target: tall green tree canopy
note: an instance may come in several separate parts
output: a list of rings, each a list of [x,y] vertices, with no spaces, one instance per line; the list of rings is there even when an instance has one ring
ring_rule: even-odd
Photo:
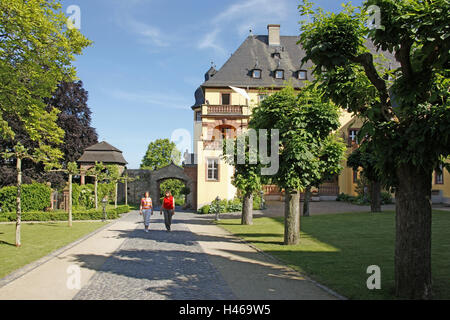
[[[344,144],[331,136],[332,132],[338,129],[340,125],[339,118],[340,112],[338,107],[328,101],[323,101],[319,94],[314,87],[308,87],[296,93],[292,87],[287,87],[265,99],[255,108],[249,125],[255,129],[278,129],[280,140],[280,168],[277,174],[270,178],[281,187],[288,189],[302,190],[309,186],[320,184],[323,179],[339,173],[342,168],[341,163],[345,149]]]
[[[31,140],[36,141],[38,145],[37,151],[41,157],[44,153],[49,160],[61,157],[61,152],[52,145],[61,143],[64,132],[57,124],[57,117],[59,110],[55,108],[48,109],[43,98],[50,98],[60,82],[64,81],[72,81],[75,77],[75,69],[72,63],[77,55],[82,54],[82,49],[92,43],[82,35],[79,30],[66,28],[67,17],[61,10],[61,5],[59,1],[49,0],[35,0],[31,1],[15,0],[1,0],[0,5],[0,135],[5,139],[14,139],[15,131],[7,120],[13,118],[17,119]]]
[[[359,10],[348,5],[339,13],[327,13],[320,9],[315,11],[311,2],[304,0],[299,9],[305,19],[301,27],[300,41],[306,53],[304,61],[311,60],[316,66],[314,73],[324,95],[342,107],[367,119],[361,131],[373,144],[373,152],[377,172],[385,184],[396,189],[396,224],[395,277],[397,296],[409,298],[428,298],[432,296],[431,279],[431,172],[450,154],[450,67],[449,60],[450,40],[450,2],[446,0],[367,0]],[[376,57],[366,46],[371,41],[378,49],[390,52],[396,59],[390,66],[376,61]],[[367,13],[374,10],[379,12],[379,20],[372,29],[365,25],[368,20]]]
[[[168,139],[159,139],[155,141],[150,143],[148,147],[147,151],[141,163],[141,169],[156,170],[164,167],[172,163],[179,165],[181,158],[181,152],[176,148],[176,144]]]
[[[250,127],[256,129],[279,129],[279,150],[270,150],[279,153],[279,171],[270,178],[278,185],[286,190],[285,223],[285,244],[296,244],[299,240],[300,224],[299,191],[318,184],[334,174],[338,174],[342,168],[341,164],[345,151],[345,146],[343,142],[332,136],[332,132],[338,129],[340,125],[340,109],[328,100],[322,98],[314,86],[309,86],[297,92],[291,87],[287,87],[263,100],[259,106],[254,109],[250,123]]]
[[[47,106],[47,110],[55,108],[60,111],[57,117],[57,125],[64,130],[64,136],[62,145],[53,144],[54,148],[58,148],[63,152],[62,162],[66,164],[70,162],[77,161],[82,154],[84,149],[96,143],[98,138],[96,131],[91,125],[91,111],[87,103],[88,97],[88,92],[84,89],[81,81],[67,82],[60,83],[50,99],[46,99]],[[53,188],[62,188],[66,183],[65,172],[46,172],[42,163],[36,163],[25,158],[22,165],[24,183],[30,183],[34,180],[41,182],[51,182]],[[19,142],[28,149],[32,150],[39,147],[39,143],[32,140],[20,121],[14,115],[4,115],[4,119],[8,121],[9,124],[15,133],[15,139],[2,139],[0,136],[0,151],[11,149]],[[15,167],[13,163],[0,159],[0,186],[14,185],[16,180],[15,175]]]

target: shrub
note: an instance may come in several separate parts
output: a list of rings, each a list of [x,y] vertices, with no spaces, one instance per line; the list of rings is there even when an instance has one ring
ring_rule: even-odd
[[[16,205],[17,188],[13,186],[9,186],[11,187],[5,187],[0,189],[0,208],[1,206],[3,212],[10,212],[15,211]]]
[[[51,206],[51,188],[45,184],[35,183],[32,184],[28,184],[22,185],[21,203],[21,207],[23,212],[34,211],[40,211]],[[0,206],[4,212],[14,212],[16,208],[17,187],[11,186],[0,189]]]
[[[339,194],[336,200],[337,201],[349,202],[353,202],[356,201],[357,198],[353,196],[348,195],[343,193],[342,193],[340,194]]]
[[[98,186],[98,198],[99,206],[101,206],[101,202],[102,200],[105,196],[108,197],[109,201],[113,201],[114,200],[115,192],[115,184],[113,183],[99,183]],[[92,186],[92,194],[94,194],[94,189]]]
[[[175,205],[178,206],[183,206],[185,204],[185,200],[184,197],[180,197],[182,198],[175,198]]]
[[[201,214],[209,214],[210,209],[210,205],[206,205],[204,206],[198,210],[198,213]]]
[[[38,211],[33,211],[29,212],[24,212],[22,215],[22,221],[68,221],[68,213],[63,211],[46,212]],[[80,211],[74,211],[71,218],[75,221],[80,220],[103,220],[103,210],[82,210]],[[125,205],[119,207],[116,209],[112,208],[107,210],[107,219],[115,219],[119,218],[119,215],[130,211],[130,207]],[[6,212],[4,213],[0,213],[0,222],[11,222],[16,221],[16,214],[12,212]]]
[[[382,192],[381,195],[381,203],[384,204],[392,204],[393,202],[393,200],[391,194],[388,192]]]
[[[242,210],[242,203],[240,199],[238,198],[234,198],[236,199],[230,200],[228,201],[227,208],[227,212],[237,212]]]
[[[261,208],[261,197],[258,193],[258,195],[253,195],[253,210],[260,210]]]

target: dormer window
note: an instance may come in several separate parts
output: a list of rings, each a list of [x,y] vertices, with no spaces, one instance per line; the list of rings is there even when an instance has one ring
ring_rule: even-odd
[[[279,70],[275,70],[275,78],[278,79],[284,79],[284,70],[278,69]]]
[[[275,58],[281,59],[281,54],[278,52],[276,52],[272,54],[272,57]]]
[[[261,76],[262,70],[258,69],[254,69],[252,72],[252,78],[259,79],[261,79]]]
[[[297,73],[297,76],[298,80],[307,80],[307,71],[303,70],[299,70]]]

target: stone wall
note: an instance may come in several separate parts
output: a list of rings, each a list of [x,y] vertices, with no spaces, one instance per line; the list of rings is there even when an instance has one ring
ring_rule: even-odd
[[[196,209],[196,193],[197,189],[196,166],[188,166],[184,168],[172,164],[170,165],[155,171],[145,170],[127,170],[128,176],[135,180],[127,182],[128,202],[129,204],[138,205],[142,197],[146,191],[150,192],[155,207],[160,206],[159,187],[160,182],[167,179],[178,179],[184,182],[191,192],[186,198],[186,203],[189,208]],[[118,202],[124,202],[125,194],[125,184],[120,182],[118,190]]]

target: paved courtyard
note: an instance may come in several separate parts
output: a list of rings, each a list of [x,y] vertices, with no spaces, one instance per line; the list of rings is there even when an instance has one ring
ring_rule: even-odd
[[[152,218],[149,234],[144,232],[141,216],[135,211],[126,215],[103,230],[33,266],[18,271],[0,282],[0,299],[75,299],[79,300],[94,299],[169,300],[178,299],[195,300],[225,300],[236,299],[253,300],[316,299],[339,299],[337,295],[242,241],[214,224],[211,215],[207,217],[185,212],[176,212],[171,233],[166,232],[162,218],[157,212]],[[80,269],[81,283],[80,288],[67,288],[68,268],[76,266]]]

